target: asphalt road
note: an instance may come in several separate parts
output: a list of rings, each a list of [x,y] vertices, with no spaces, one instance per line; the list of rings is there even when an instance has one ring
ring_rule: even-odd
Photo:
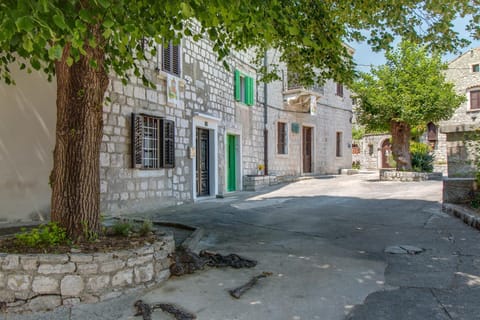
[[[60,309],[55,312],[28,316],[9,316],[4,319],[142,319],[134,316],[133,302],[140,298],[149,303],[167,302],[176,304],[195,314],[199,320],[256,319],[328,320],[347,319],[480,319],[480,233],[458,220],[442,213],[440,204],[442,183],[438,181],[416,182],[379,182],[372,173],[352,176],[336,176],[305,180],[282,186],[271,187],[260,193],[241,192],[222,199],[209,200],[152,213],[150,217],[157,220],[174,221],[202,227],[206,233],[195,249],[206,249],[224,254],[235,253],[257,260],[259,265],[252,269],[219,269],[209,268],[191,275],[170,279],[164,284],[144,292],[134,292],[113,300],[97,304],[76,306],[72,309]],[[252,277],[266,271],[273,272],[271,276],[261,280],[238,300],[229,296],[228,290],[244,284]],[[417,254],[393,254],[383,252],[388,246],[411,245],[425,250]],[[161,311],[154,311],[152,319],[174,319]]]

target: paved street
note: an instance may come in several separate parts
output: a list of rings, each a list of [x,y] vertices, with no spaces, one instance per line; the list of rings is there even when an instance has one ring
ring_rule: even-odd
[[[369,319],[480,319],[480,233],[456,219],[441,213],[440,206],[442,182],[436,181],[411,183],[379,182],[375,174],[362,174],[353,176],[335,176],[304,180],[287,185],[272,187],[260,193],[244,192],[227,197],[169,209],[150,215],[151,219],[180,222],[204,228],[205,234],[195,250],[206,249],[225,254],[233,252],[259,261],[254,269],[206,269],[197,273],[177,278],[173,277],[162,286],[151,288],[148,292],[132,293],[110,301],[94,305],[85,305],[45,314],[19,317],[9,316],[5,319],[141,319],[133,316],[133,302],[140,298],[149,303],[168,302],[174,303],[196,314],[199,320],[254,319],[304,320]],[[227,290],[238,286],[264,271],[272,272],[273,276],[263,279],[237,301],[230,297]],[[425,249],[419,254],[392,254],[383,252],[387,246],[410,245]],[[153,313],[153,319],[174,319],[159,310]]]

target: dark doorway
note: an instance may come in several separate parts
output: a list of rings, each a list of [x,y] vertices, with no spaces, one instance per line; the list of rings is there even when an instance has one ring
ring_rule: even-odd
[[[312,171],[312,128],[310,127],[303,127],[303,144],[302,148],[303,166],[303,172],[306,173],[311,173]]]
[[[226,158],[227,162],[227,190],[228,192],[235,191],[236,189],[236,181],[237,183],[236,176],[236,157],[236,136],[234,135],[227,135],[227,154]]]
[[[210,166],[209,155],[210,151],[209,140],[209,130],[200,128],[197,128],[196,133],[196,143],[197,147],[196,158],[196,174],[197,196],[205,196],[210,195]]]
[[[382,168],[391,168],[390,163],[389,165],[389,160],[391,156],[391,144],[389,139],[386,139],[382,144],[382,149],[381,147],[382,155]]]

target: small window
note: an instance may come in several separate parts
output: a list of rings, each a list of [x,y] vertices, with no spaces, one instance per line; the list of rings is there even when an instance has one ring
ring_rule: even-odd
[[[242,73],[238,70],[235,70],[234,76],[235,88],[234,86],[235,93],[234,91],[235,100],[243,103],[250,106],[254,105],[254,79]]]
[[[472,66],[472,72],[480,72],[480,64],[475,64],[473,65]]]
[[[373,156],[374,152],[374,148],[373,144],[369,144],[368,147],[368,154],[371,156]]]
[[[171,40],[168,44],[164,44],[162,50],[162,70],[173,75],[180,76],[181,72],[180,63],[181,63],[180,54],[180,45],[173,45]]]
[[[277,153],[280,154],[287,154],[287,128],[286,123],[281,122],[277,122]]]
[[[359,145],[354,143],[353,145],[352,143],[352,154],[360,154],[360,149]]]
[[[470,91],[470,109],[473,110],[479,110],[480,108],[480,90],[476,90],[474,91]]]
[[[434,142],[438,140],[437,126],[433,123],[431,122],[427,124],[427,140],[430,142]]]
[[[140,114],[132,114],[132,162],[133,168],[146,169],[171,168],[175,167],[174,122],[158,117]]]
[[[342,147],[343,133],[341,132],[336,132],[336,157],[342,157],[343,152]]]
[[[337,83],[336,86],[336,95],[342,97],[344,96],[343,87],[343,85],[339,83]]]

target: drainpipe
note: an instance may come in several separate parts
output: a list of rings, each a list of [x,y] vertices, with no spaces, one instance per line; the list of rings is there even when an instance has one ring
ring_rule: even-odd
[[[268,134],[267,123],[268,107],[268,103],[267,99],[268,95],[268,87],[266,82],[264,82],[264,174],[268,176]],[[265,50],[264,63],[265,70],[267,70],[268,65],[267,56],[267,50]]]

